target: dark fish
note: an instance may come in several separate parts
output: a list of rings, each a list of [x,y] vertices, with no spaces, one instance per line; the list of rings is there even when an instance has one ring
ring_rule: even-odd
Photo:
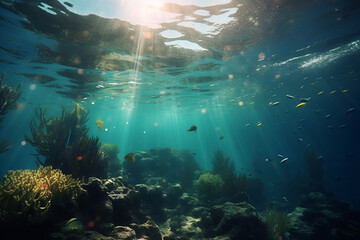
[[[133,163],[135,162],[135,154],[133,153],[128,153],[124,158],[125,160]]]
[[[224,139],[223,135],[222,137],[221,135],[219,139],[220,140]]]
[[[194,131],[196,134],[197,130],[197,126],[196,125],[192,125],[187,131]]]

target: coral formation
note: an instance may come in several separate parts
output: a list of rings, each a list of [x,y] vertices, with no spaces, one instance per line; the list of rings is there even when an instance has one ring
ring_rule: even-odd
[[[270,240],[277,240],[281,238],[283,238],[284,235],[288,230],[290,226],[290,220],[288,216],[288,213],[285,211],[276,210],[275,208],[266,208],[264,218],[267,228],[268,236]]]
[[[4,115],[8,113],[8,111],[14,108],[15,104],[15,103],[20,96],[21,94],[20,87],[21,89],[22,84],[19,84],[17,88],[16,89],[10,88],[12,87],[3,86],[2,84],[4,76],[4,72],[0,78],[0,122],[2,122],[4,118]],[[4,152],[10,149],[12,147],[11,146],[7,140],[0,142],[0,153]]]
[[[9,171],[7,175],[4,178],[3,182],[0,186],[0,217],[1,221],[31,224],[42,222],[45,218],[51,206],[61,205],[76,198],[80,191],[80,182],[74,179],[69,175],[65,175],[58,169],[53,169],[51,166],[45,167],[40,166],[38,170],[25,170]]]
[[[221,197],[223,192],[224,182],[220,176],[221,175],[209,174],[211,173],[207,173],[200,175],[199,179],[195,181],[195,187],[199,194],[200,199],[207,201],[216,199]]]
[[[98,138],[91,137],[87,137],[88,129],[85,125],[87,121],[88,112],[80,105],[76,103],[74,109],[68,110],[62,109],[61,117],[56,117],[46,118],[46,111],[40,106],[35,110],[36,116],[30,123],[32,137],[26,135],[24,139],[36,148],[37,157],[39,164],[61,169],[65,174],[71,174],[75,177],[91,177],[89,176],[103,177],[107,177],[107,163],[106,156],[101,153],[101,145]],[[45,156],[45,161],[41,162],[38,156]]]

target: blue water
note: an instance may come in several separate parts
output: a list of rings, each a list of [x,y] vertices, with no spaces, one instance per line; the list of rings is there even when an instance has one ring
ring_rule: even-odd
[[[237,169],[263,181],[269,199],[291,198],[301,194],[303,184],[309,179],[304,160],[307,151],[312,150],[324,161],[324,176],[325,188],[339,199],[348,201],[360,208],[360,160],[360,71],[360,4],[356,1],[323,1],[278,2],[268,1],[241,1],[209,6],[194,3],[194,9],[209,10],[209,16],[217,15],[231,8],[237,9],[231,22],[221,25],[217,35],[205,34],[177,23],[159,23],[162,29],[138,25],[125,18],[106,18],[108,4],[97,10],[77,9],[76,1],[70,2],[75,6],[64,8],[64,1],[41,1],[53,7],[52,13],[39,8],[40,1],[2,1],[0,11],[0,72],[5,72],[4,85],[15,87],[22,81],[22,93],[16,109],[8,113],[0,128],[0,139],[10,139],[14,148],[0,155],[0,174],[15,169],[36,168],[34,157],[35,150],[30,144],[22,143],[25,134],[30,134],[29,123],[35,115],[34,110],[40,104],[47,108],[48,116],[60,115],[62,106],[72,108],[74,102],[80,103],[90,112],[87,124],[90,136],[98,136],[101,142],[119,145],[121,159],[128,153],[159,147],[171,147],[177,149],[189,149],[203,169],[211,169],[214,151],[220,149],[233,160]],[[165,29],[176,30],[186,35],[179,39],[196,43],[207,51],[172,47],[164,44],[167,40],[159,35]],[[186,4],[178,4],[178,21],[210,25],[208,21],[191,12]],[[310,98],[306,105],[296,108],[301,98]],[[98,129],[94,123],[99,119],[104,122],[104,130]],[[195,124],[199,128],[197,133],[185,131]],[[163,4],[163,12],[171,12],[169,5]],[[280,164],[279,153],[289,160]],[[86,19],[89,12],[97,15],[95,19]],[[128,26],[116,37],[117,30],[124,26]],[[195,20],[179,20],[192,15]],[[64,11],[53,14],[56,9]]]

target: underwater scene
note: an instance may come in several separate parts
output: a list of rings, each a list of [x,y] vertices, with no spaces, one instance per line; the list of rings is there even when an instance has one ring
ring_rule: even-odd
[[[320,240],[360,240],[360,2],[354,0],[56,0],[0,0],[0,239],[103,240]]]

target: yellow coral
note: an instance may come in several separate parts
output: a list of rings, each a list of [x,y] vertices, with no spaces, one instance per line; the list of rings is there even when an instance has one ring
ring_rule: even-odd
[[[78,195],[80,191],[80,182],[72,178],[71,175],[65,175],[58,169],[54,169],[50,166],[46,167],[41,167],[37,170],[25,170],[9,171],[7,175],[4,178],[3,182],[0,186],[0,219],[5,221],[20,220],[27,222],[40,222],[43,220],[51,205],[59,205],[67,201],[75,199]]]

